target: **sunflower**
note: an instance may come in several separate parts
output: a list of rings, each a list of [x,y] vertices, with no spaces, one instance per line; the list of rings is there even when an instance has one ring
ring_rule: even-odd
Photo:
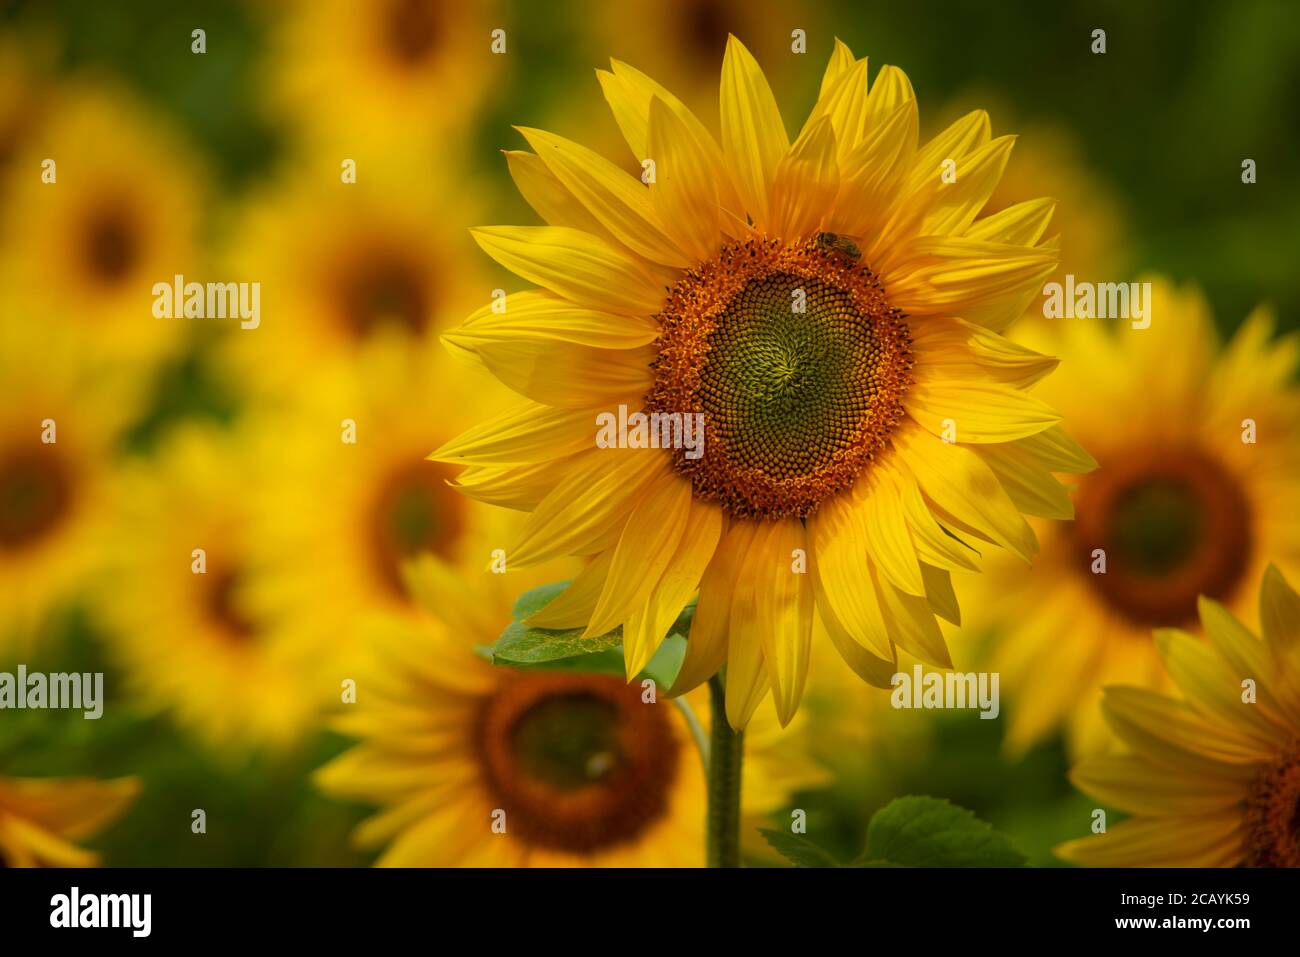
[[[51,330],[23,321],[27,318],[6,300],[0,303],[0,658],[8,658],[10,650],[28,648],[50,613],[61,601],[71,598],[103,562],[113,448],[134,409],[117,376],[108,376],[92,354],[64,327]]]
[[[1153,642],[1181,698],[1134,687],[1107,687],[1102,705],[1105,719],[1125,747],[1123,752],[1086,759],[1072,771],[1072,781],[1083,791],[1133,816],[1099,835],[1069,842],[1056,850],[1065,859],[1096,866],[1300,867],[1300,835],[1295,814],[1300,804],[1300,598],[1278,569],[1270,564],[1264,573],[1259,601],[1262,641],[1217,601],[1202,597],[1198,607],[1205,640],[1178,629],[1158,629]]]
[[[0,38],[0,184],[4,183],[4,174],[23,142],[40,123],[47,107],[51,67],[54,56],[54,46],[49,37],[11,34]]]
[[[1076,515],[1073,525],[1042,526],[1043,549],[1033,571],[992,560],[979,580],[959,583],[984,619],[967,625],[997,626],[988,666],[1000,672],[1012,697],[1008,745],[1020,749],[1058,727],[1066,727],[1075,750],[1084,754],[1104,747],[1109,737],[1097,707],[1102,685],[1123,682],[1160,687],[1159,657],[1148,636],[1154,626],[1195,627],[1198,595],[1208,595],[1245,617],[1252,602],[1251,587],[1271,559],[1290,575],[1300,568],[1300,525],[1293,506],[1300,491],[1300,448],[1294,439],[1300,426],[1300,394],[1292,383],[1300,346],[1296,336],[1272,340],[1273,317],[1264,308],[1253,313],[1223,350],[1218,349],[1207,305],[1198,291],[1151,279],[1150,328],[1133,328],[1131,322],[1078,319],[1028,327],[1030,343],[1070,357],[1064,372],[1044,385],[1043,396],[1063,411],[1100,468],[1081,479],[1070,496],[1058,492],[1043,501],[1042,514]]]
[[[346,676],[368,652],[355,625],[366,615],[378,612],[400,614],[413,609],[400,576],[403,563],[425,551],[476,574],[492,562],[494,550],[505,548],[514,527],[507,512],[477,507],[452,489],[453,470],[426,458],[429,448],[493,406],[484,403],[489,377],[441,355],[434,364],[407,347],[407,339],[396,332],[378,337],[358,350],[353,364],[338,364],[307,379],[271,427],[281,440],[261,508],[256,547],[266,571],[256,586],[261,600],[274,610],[287,643],[310,650],[321,677],[319,687],[337,703],[340,673]]]
[[[87,778],[51,778],[45,779],[0,777],[0,867],[89,867],[98,863],[98,855],[70,843],[96,834],[125,812],[141,790],[137,778],[102,780]]]
[[[768,78],[778,81],[796,73],[805,56],[794,52],[794,29],[803,29],[805,37],[818,35],[826,18],[823,3],[784,4],[777,0],[629,0],[619,4],[601,4],[588,22],[591,46],[619,60],[638,63],[644,70],[669,78],[680,93],[708,95],[717,82],[717,54],[732,33],[746,37],[750,51],[767,65]],[[700,117],[709,123],[717,119],[715,102]]]
[[[338,719],[338,729],[362,741],[316,773],[319,785],[334,796],[380,804],[384,810],[360,825],[354,837],[362,847],[385,847],[377,863],[385,866],[702,866],[706,810],[704,773],[685,711],[661,697],[646,701],[642,684],[628,684],[618,675],[496,667],[475,653],[475,645],[492,644],[509,614],[508,591],[497,574],[482,589],[430,555],[407,566],[411,590],[432,614],[373,626],[379,659],[372,677],[359,681],[354,713]],[[793,791],[823,784],[824,774],[803,755],[798,734],[782,734],[774,719],[754,721],[744,779],[744,808],[751,826],[783,806]]]
[[[634,155],[654,162],[649,188],[575,143],[538,130],[522,130],[535,152],[511,155],[511,172],[548,227],[487,227],[473,232],[487,254],[542,288],[510,296],[503,311],[486,306],[447,338],[453,350],[474,356],[530,403],[438,450],[437,458],[491,473],[498,502],[531,512],[509,556],[517,567],[568,553],[593,557],[561,602],[532,619],[548,628],[585,624],[592,635],[623,625],[627,674],[639,672],[696,588],[700,599],[677,692],[693,688],[725,665],[727,720],[743,728],[770,687],[781,722],[792,719],[802,695],[815,621],[862,678],[885,687],[894,671],[895,644],[933,665],[951,664],[935,615],[958,619],[949,571],[976,565],[974,542],[994,542],[1028,561],[1038,546],[1024,515],[1058,484],[1050,473],[1086,457],[1058,425],[1059,416],[1025,389],[1052,370],[1056,361],[1010,343],[999,331],[1021,314],[1057,261],[1053,242],[1041,242],[1053,204],[1039,199],[978,219],[1012,147],[1012,137],[990,138],[988,116],[977,110],[918,149],[916,100],[903,73],[884,66],[868,92],[866,63],[837,43],[812,113],[792,145],[758,63],[734,36],[727,44],[721,83],[722,148],[682,103],[645,75],[615,60],[601,85]],[[702,448],[646,448],[645,436],[597,443],[597,424],[624,413],[658,414],[656,438],[685,447],[686,416],[705,423]]]
[[[47,325],[66,325],[104,355],[135,367],[172,353],[186,332],[182,321],[155,318],[153,286],[191,272],[195,263],[201,178],[195,159],[169,128],[113,87],[85,82],[57,90],[47,120],[27,136],[11,164],[3,191],[6,201],[0,213],[0,277],[24,311]]]
[[[314,706],[304,677],[308,660],[278,639],[273,616],[259,604],[253,584],[265,574],[254,556],[256,502],[264,485],[257,464],[272,460],[277,438],[248,429],[229,436],[208,425],[189,425],[170,436],[153,461],[132,463],[119,478],[113,540],[131,544],[118,549],[95,600],[109,631],[111,646],[146,708],[173,713],[179,724],[216,748],[264,745],[287,746],[311,724]]]
[[[444,314],[463,311],[482,299],[492,287],[470,261],[472,248],[466,238],[461,249],[428,224],[443,217],[467,215],[473,203],[465,186],[451,199],[450,174],[437,186],[427,169],[417,175],[392,160],[377,169],[360,168],[356,184],[339,183],[337,167],[296,186],[283,184],[249,201],[231,234],[234,241],[224,257],[227,273],[260,281],[261,319],[257,328],[228,327],[217,360],[229,378],[258,392],[282,395],[299,389],[304,378],[331,362],[351,361],[367,342],[401,333],[413,348],[439,354],[433,332]]]
[[[494,3],[456,3],[445,0],[378,0],[360,4],[344,0],[291,0],[273,19],[265,62],[266,84],[274,110],[302,131],[311,148],[340,147],[347,156],[368,144],[391,151],[398,143],[409,149],[442,147],[449,132],[460,127],[490,90],[499,73],[512,62],[511,24],[493,18]],[[493,55],[493,29],[506,29],[506,55]]]

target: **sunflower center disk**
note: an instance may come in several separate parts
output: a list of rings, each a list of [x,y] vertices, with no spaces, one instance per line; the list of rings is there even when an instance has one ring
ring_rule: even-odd
[[[48,451],[52,446],[31,449],[21,448],[0,455],[0,550],[17,550],[34,543],[56,528],[72,507],[74,481],[62,460]]]
[[[850,486],[903,415],[902,398],[911,382],[911,357],[904,315],[889,307],[876,278],[854,257],[815,240],[788,248],[775,241],[754,240],[725,247],[718,257],[692,271],[672,290],[664,313],[654,383],[645,403],[650,412],[704,413],[704,454],[694,459],[675,453],[677,467],[691,478],[696,494],[741,517],[807,516],[827,497]]]
[[[1296,740],[1287,748],[1276,762],[1262,770],[1253,784],[1246,802],[1247,851],[1246,866],[1271,867],[1300,867],[1300,740]]]
[[[507,831],[531,845],[566,853],[587,854],[635,841],[668,812],[669,796],[676,780],[680,746],[662,708],[643,704],[639,690],[611,676],[522,673],[509,679],[484,705],[477,728],[480,759],[489,791],[507,815]]]
[[[405,464],[381,483],[370,517],[371,542],[377,570],[384,583],[398,596],[406,595],[401,566],[422,552],[429,551],[445,559],[452,559],[464,525],[463,501],[448,485],[449,471],[437,464],[417,459],[414,465]]]
[[[1217,462],[1195,449],[1139,449],[1107,459],[1101,470],[1084,477],[1076,502],[1076,520],[1072,529],[1084,568],[1092,569],[1095,548],[1106,551],[1107,573],[1086,576],[1110,606],[1140,626],[1187,624],[1197,619],[1197,597],[1203,594],[1221,601],[1230,597],[1246,573],[1251,549],[1250,508],[1236,480]]]

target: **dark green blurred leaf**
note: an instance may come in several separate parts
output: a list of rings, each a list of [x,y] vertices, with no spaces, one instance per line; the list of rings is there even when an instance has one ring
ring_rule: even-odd
[[[937,798],[910,796],[895,800],[874,815],[868,828],[867,850],[863,856],[867,867],[881,862],[914,867],[1019,867],[1025,865],[1025,858],[1008,837],[977,818],[972,812]]]

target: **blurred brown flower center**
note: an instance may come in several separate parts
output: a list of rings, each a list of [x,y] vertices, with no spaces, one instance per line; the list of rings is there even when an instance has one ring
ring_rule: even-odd
[[[239,642],[251,639],[256,633],[256,626],[245,611],[240,598],[242,576],[236,569],[223,567],[207,573],[208,593],[208,612],[211,619],[227,637]]]
[[[1252,545],[1250,508],[1236,480],[1217,461],[1194,447],[1132,449],[1123,454],[1105,457],[1100,469],[1082,478],[1076,501],[1076,517],[1072,530],[1081,570],[1108,604],[1140,626],[1179,625],[1196,621],[1198,595],[1224,600],[1233,594],[1247,571]],[[1105,550],[1106,573],[1093,573],[1095,548]]]
[[[437,463],[419,460],[402,466],[382,483],[374,505],[371,519],[372,543],[377,569],[383,582],[399,595],[406,594],[401,572],[403,563],[423,552],[431,552],[445,559],[452,559],[464,524],[464,500],[447,483],[453,472]]]
[[[0,454],[0,550],[15,551],[37,542],[58,527],[64,517],[70,512],[75,485],[72,473],[54,444],[9,449]]]
[[[390,0],[384,22],[383,37],[385,48],[395,62],[408,67],[417,66],[428,58],[436,48],[443,30],[440,0]]]
[[[616,676],[523,672],[510,676],[482,708],[477,727],[477,742],[486,784],[507,815],[507,828],[527,843],[566,853],[590,853],[633,841],[667,813],[669,797],[677,776],[680,747],[664,705],[643,703],[639,685],[629,685]]]
[[[391,325],[418,334],[427,326],[432,304],[430,292],[432,283],[424,270],[408,258],[395,252],[384,251],[361,259],[355,266],[343,273],[339,290],[339,303],[342,320],[354,338],[363,339],[385,325]]]
[[[126,209],[111,204],[96,211],[87,220],[84,235],[84,258],[87,270],[96,281],[106,285],[112,285],[122,281],[130,274],[137,261],[139,253],[139,240],[134,222]]]

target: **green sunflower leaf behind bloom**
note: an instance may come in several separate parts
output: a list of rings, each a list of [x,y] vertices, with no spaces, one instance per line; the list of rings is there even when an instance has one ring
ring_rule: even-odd
[[[974,814],[945,800],[924,796],[909,796],[896,799],[874,814],[869,824],[866,849],[849,864],[842,864],[829,852],[807,837],[782,831],[765,829],[761,832],[770,845],[796,867],[1025,867],[1026,858],[1008,837],[977,818]]]
[[[537,612],[570,584],[566,581],[539,586],[520,595],[512,609],[513,620],[500,635],[496,643],[482,650],[497,665],[620,675],[624,673],[621,626],[599,636],[583,637],[584,628],[546,629],[525,624],[524,619]],[[693,601],[682,612],[669,631],[668,636],[641,674],[663,687],[671,687],[685,654],[685,645],[694,612]]]

